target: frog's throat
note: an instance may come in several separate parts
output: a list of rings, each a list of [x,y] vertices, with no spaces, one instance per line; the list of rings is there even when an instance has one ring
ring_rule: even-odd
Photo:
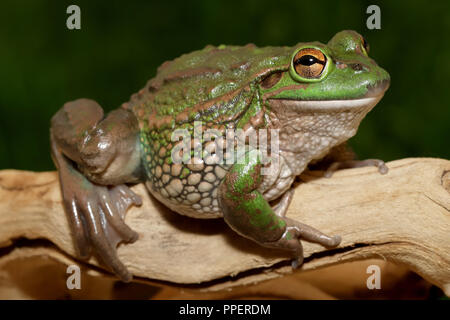
[[[332,148],[342,143],[355,135],[361,121],[365,116],[380,100],[383,96],[384,92],[374,96],[366,96],[358,99],[342,100],[328,100],[314,101],[279,99],[272,99],[270,102],[274,116],[274,128],[280,130],[279,134],[280,138],[279,151],[280,156],[284,158],[286,164],[294,175],[299,175],[306,167],[310,161],[323,158]]]

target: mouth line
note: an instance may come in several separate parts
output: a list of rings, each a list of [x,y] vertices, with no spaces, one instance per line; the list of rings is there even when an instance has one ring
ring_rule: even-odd
[[[365,97],[354,99],[346,99],[324,100],[304,100],[282,99],[269,99],[271,104],[281,104],[285,107],[294,109],[309,110],[333,110],[352,109],[356,109],[366,107],[373,107],[380,101],[384,94],[384,93],[374,96]]]

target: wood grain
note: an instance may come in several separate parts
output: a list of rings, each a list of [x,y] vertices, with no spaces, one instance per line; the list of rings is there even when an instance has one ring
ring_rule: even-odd
[[[387,163],[390,170],[387,175],[380,175],[375,168],[364,168],[340,170],[330,179],[322,177],[323,172],[309,171],[304,173],[296,187],[294,199],[288,210],[288,216],[303,222],[329,234],[339,234],[344,238],[339,248],[328,250],[318,245],[304,242],[305,263],[298,272],[358,260],[380,258],[406,266],[440,288],[450,297],[450,160],[423,158],[408,158]],[[119,257],[136,277],[135,281],[173,283],[195,286],[207,290],[218,290],[239,285],[254,283],[292,273],[288,256],[281,252],[263,248],[231,231],[221,219],[207,221],[184,217],[170,211],[149,195],[143,185],[136,185],[132,189],[143,197],[143,207],[131,208],[125,220],[141,236],[135,244],[121,244],[118,249]],[[78,263],[92,274],[105,277],[109,276],[95,257],[84,263],[74,258],[74,249],[67,221],[62,207],[56,171],[39,173],[4,169],[0,174],[0,270],[12,261],[38,255],[47,256],[64,264]]]

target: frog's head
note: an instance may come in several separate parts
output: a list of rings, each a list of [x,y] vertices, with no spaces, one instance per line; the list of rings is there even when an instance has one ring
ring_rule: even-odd
[[[380,67],[368,56],[369,46],[363,37],[354,31],[343,31],[338,33],[325,45],[317,42],[307,43],[301,43],[293,48],[291,53],[288,70],[273,73],[261,81],[261,90],[266,100],[281,100],[290,101],[295,108],[322,109],[346,109],[364,107],[369,105],[373,107],[382,97],[389,85],[390,77],[388,73]]]
[[[280,129],[281,147],[296,153],[306,153],[305,146],[313,149],[313,157],[318,157],[333,146],[346,140],[355,134],[361,120],[377,103],[382,98],[389,85],[390,75],[368,56],[369,46],[363,37],[354,31],[343,31],[338,33],[325,45],[317,42],[307,43],[301,43],[291,49],[287,68],[280,72],[274,72],[262,79],[260,83],[260,89],[264,100],[269,110],[269,116],[273,125]]]

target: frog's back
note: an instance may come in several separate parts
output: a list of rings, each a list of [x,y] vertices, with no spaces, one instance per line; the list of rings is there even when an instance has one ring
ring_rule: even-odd
[[[236,95],[237,91],[243,90],[253,81],[273,70],[283,68],[289,63],[290,47],[271,47],[259,48],[251,44],[245,46],[208,46],[201,50],[195,51],[164,63],[159,67],[156,77],[148,81],[145,87],[131,97],[131,101],[123,105],[133,110],[137,115],[143,126],[150,128],[159,128],[169,125],[174,128],[175,124],[198,120],[204,121],[213,120],[226,122],[241,110],[222,108],[213,108],[221,100],[226,101],[229,95]]]

